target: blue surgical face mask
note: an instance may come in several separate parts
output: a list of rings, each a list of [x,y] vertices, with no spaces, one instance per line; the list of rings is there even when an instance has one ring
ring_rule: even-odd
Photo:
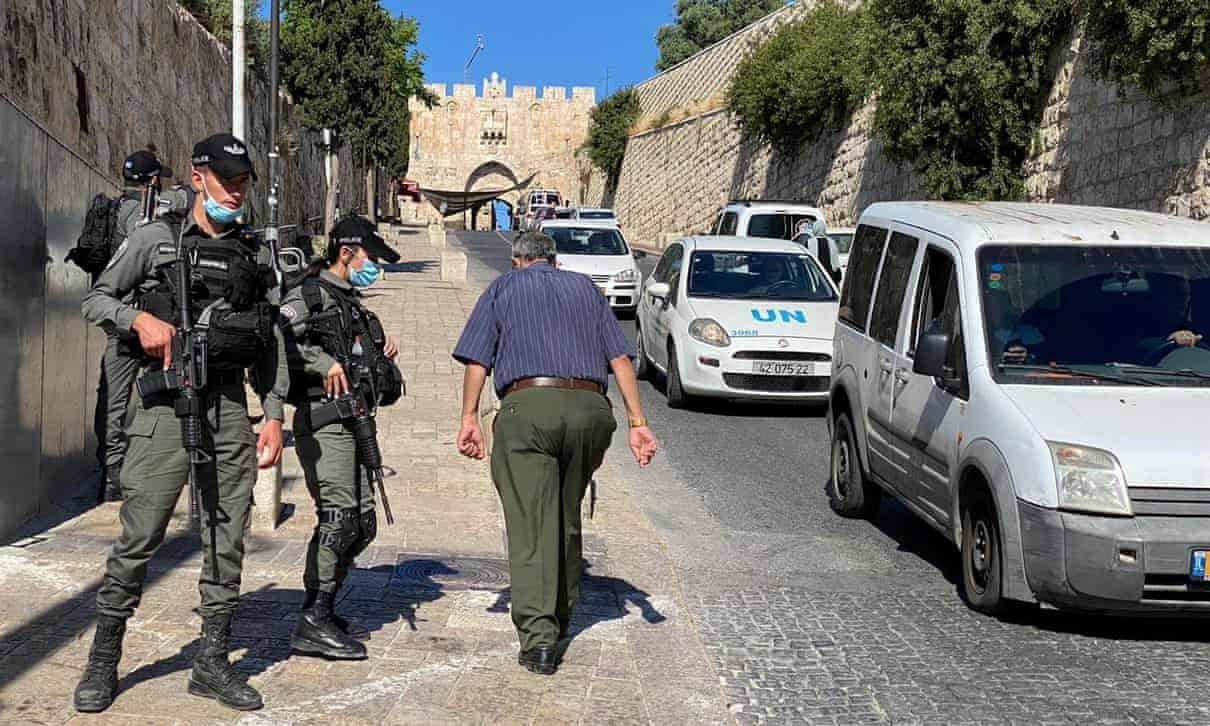
[[[361,269],[354,269],[350,268],[350,276],[349,281],[352,286],[360,288],[367,288],[374,284],[380,277],[381,269],[370,259],[365,260]]]
[[[208,190],[204,176],[203,178],[202,187],[205,198],[204,203],[204,208],[205,212],[210,219],[216,223],[222,225],[229,225],[235,223],[242,215],[244,210],[242,206],[236,209],[231,209],[215,201]]]

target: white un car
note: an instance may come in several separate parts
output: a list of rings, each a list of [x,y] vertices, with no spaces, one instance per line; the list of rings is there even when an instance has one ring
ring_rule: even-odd
[[[646,375],[652,367],[666,373],[668,404],[673,407],[685,407],[696,396],[742,399],[827,401],[829,387],[832,344],[838,308],[838,290],[816,260],[797,244],[783,240],[704,236],[678,240],[670,244],[643,290],[638,309],[637,339],[639,374]]]
[[[540,230],[555,239],[558,265],[563,269],[587,275],[608,299],[612,308],[624,314],[633,314],[637,306],[641,273],[634,259],[647,256],[642,251],[632,251],[613,221],[557,219],[543,222]]]

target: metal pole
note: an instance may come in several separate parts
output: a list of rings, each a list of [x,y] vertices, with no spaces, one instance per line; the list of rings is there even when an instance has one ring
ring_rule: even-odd
[[[233,22],[232,45],[233,62],[232,67],[232,134],[246,143],[246,96],[245,92],[246,58],[245,25],[246,21],[245,4],[244,0],[233,0],[232,4]]]
[[[470,57],[464,67],[464,84],[468,82],[469,76],[469,69],[480,51],[485,48],[483,36],[481,34],[477,36],[476,46]]]
[[[270,8],[269,127],[269,140],[268,169],[269,181],[268,214],[265,237],[273,256],[274,266],[280,288],[284,282],[278,257],[280,252],[279,237],[279,162],[280,158],[278,146],[279,102],[279,66],[280,0],[271,0]]]

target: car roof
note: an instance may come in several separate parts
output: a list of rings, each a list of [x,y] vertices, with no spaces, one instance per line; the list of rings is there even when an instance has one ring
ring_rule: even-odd
[[[731,210],[743,208],[755,211],[770,211],[803,212],[812,214],[820,218],[824,216],[818,207],[805,202],[770,200],[751,200],[749,201],[733,201],[726,204],[726,209]]]
[[[593,220],[571,219],[553,219],[543,221],[543,227],[575,228],[598,229],[608,229],[617,231],[619,229],[612,220]]]
[[[756,252],[767,252],[801,254],[805,252],[803,246],[793,242],[779,239],[731,236],[721,236],[701,235],[676,240],[685,244],[687,251],[722,252],[749,251]]]
[[[614,214],[614,210],[609,208],[579,207],[578,211],[582,213],[585,212],[601,213],[605,213]]]
[[[826,233],[829,235],[834,234],[855,234],[855,227],[828,227]]]
[[[1151,212],[1103,207],[1034,203],[990,202],[893,202],[870,205],[862,215],[863,222],[895,222],[924,229],[951,239],[960,247],[974,247],[989,243],[1071,243],[1094,242],[1100,245],[1136,246],[1140,244],[1166,246],[1210,244],[1210,225],[1194,220]]]

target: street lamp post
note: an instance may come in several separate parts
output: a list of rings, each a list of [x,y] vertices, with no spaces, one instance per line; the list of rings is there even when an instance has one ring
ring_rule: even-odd
[[[279,97],[279,47],[280,25],[280,0],[271,0],[270,8],[269,116],[268,169],[269,183],[268,206],[268,218],[265,231],[265,239],[272,253],[277,273],[279,287],[283,285],[283,276],[277,259],[280,251],[279,236],[279,165],[280,157],[278,147]]]

